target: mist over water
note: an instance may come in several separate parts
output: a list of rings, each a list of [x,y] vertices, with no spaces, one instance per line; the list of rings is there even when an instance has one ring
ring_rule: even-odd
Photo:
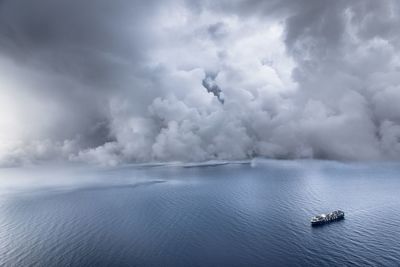
[[[197,167],[192,165],[182,166],[130,166],[118,168],[100,168],[77,166],[60,168],[34,167],[22,169],[1,169],[0,220],[0,266],[105,266],[109,265],[128,266],[252,266],[295,266],[348,265],[365,266],[369,265],[394,266],[400,261],[400,235],[398,228],[400,221],[400,197],[398,193],[400,165],[396,163],[342,163],[326,161],[268,161],[256,160],[248,163],[224,164]],[[311,227],[309,221],[311,216],[341,208],[346,214],[345,220],[316,228]],[[22,186],[27,178],[32,179],[32,186]]]

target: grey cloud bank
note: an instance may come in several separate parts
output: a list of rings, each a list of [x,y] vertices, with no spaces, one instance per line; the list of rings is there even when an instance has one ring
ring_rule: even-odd
[[[6,166],[54,160],[67,161],[80,161],[110,165],[130,162],[232,160],[256,157],[279,158],[317,158],[347,160],[395,160],[400,158],[400,63],[399,59],[400,23],[400,4],[393,0],[316,1],[312,0],[292,1],[177,1],[131,1],[1,0],[0,5],[0,164]]]

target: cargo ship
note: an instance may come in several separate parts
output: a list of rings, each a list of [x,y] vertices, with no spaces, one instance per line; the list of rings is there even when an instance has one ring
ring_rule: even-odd
[[[320,225],[344,219],[344,212],[340,210],[338,210],[331,212],[332,213],[318,215],[311,218],[311,225],[313,226]]]

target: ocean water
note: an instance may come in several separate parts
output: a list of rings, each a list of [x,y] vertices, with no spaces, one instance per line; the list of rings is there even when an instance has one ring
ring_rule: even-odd
[[[273,161],[255,160],[251,162],[237,162],[230,164],[213,164],[201,166],[188,165],[184,166],[130,166],[110,169],[78,166],[29,167],[21,169],[0,169],[0,266],[347,266],[400,266],[400,163],[343,163],[324,161]],[[318,227],[311,227],[309,220],[311,216],[338,209],[346,212],[345,220]]]

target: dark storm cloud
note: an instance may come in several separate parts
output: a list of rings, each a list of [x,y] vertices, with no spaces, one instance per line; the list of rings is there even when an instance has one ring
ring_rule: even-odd
[[[215,80],[217,76],[217,74],[213,73],[206,73],[206,77],[202,80],[202,85],[206,88],[209,93],[211,93],[218,98],[222,105],[224,103],[224,99],[223,96],[222,91],[219,86],[215,83]]]
[[[34,73],[41,78],[31,77],[24,73],[22,78],[28,83],[35,83],[39,85],[27,88],[26,94],[44,101],[52,101],[69,110],[67,116],[61,115],[70,119],[66,121],[58,120],[54,128],[63,127],[62,131],[56,130],[52,138],[61,139],[70,137],[74,134],[79,135],[90,143],[99,145],[109,138],[101,126],[102,131],[95,131],[99,125],[103,125],[107,119],[107,111],[102,107],[112,96],[125,89],[130,88],[130,76],[139,71],[137,67],[143,59],[143,53],[147,45],[142,33],[146,27],[146,20],[155,12],[154,1],[138,2],[121,0],[113,1],[59,1],[45,0],[33,1],[15,0],[7,1],[0,2],[0,52],[4,57],[9,58],[22,68],[31,69],[40,74]],[[68,129],[64,128],[64,124],[68,124]]]
[[[400,111],[397,104],[400,100],[399,49],[400,26],[399,5],[397,1],[387,0],[324,1],[316,0],[291,1],[287,0],[184,1],[72,0],[2,0],[0,6],[0,108],[2,115],[0,119],[0,160],[4,165],[52,159],[80,160],[105,164],[141,161],[197,161],[215,159],[237,159],[257,156],[285,158],[311,157],[339,159],[396,159],[400,157]]]

